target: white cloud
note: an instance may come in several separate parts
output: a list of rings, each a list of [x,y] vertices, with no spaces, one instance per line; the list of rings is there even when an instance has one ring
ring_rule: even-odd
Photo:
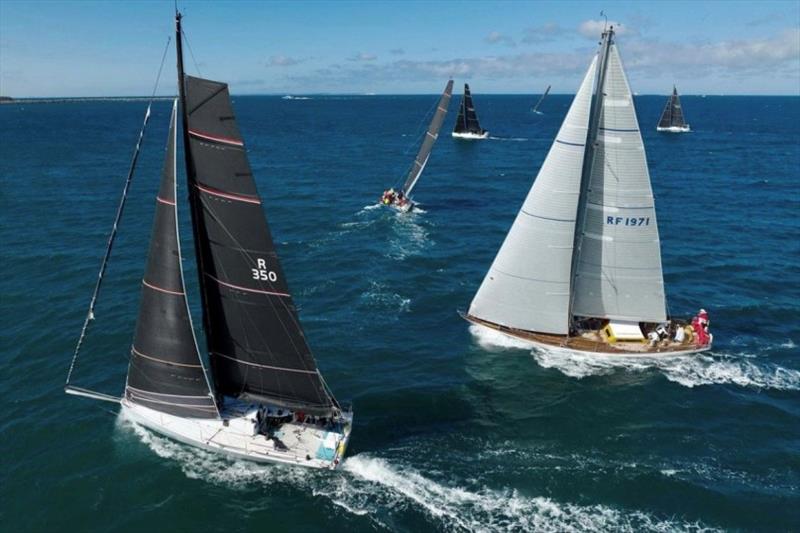
[[[293,66],[298,64],[304,61],[303,59],[294,58],[282,55],[275,55],[270,57],[267,61],[267,66],[274,67],[284,67]]]
[[[515,47],[516,43],[513,38],[496,31],[492,31],[484,40],[484,41],[490,44],[502,44],[511,47]]]
[[[618,36],[629,35],[638,35],[638,32],[634,29],[622,23],[616,21],[601,19],[603,20],[590,20],[583,21],[578,27],[578,32],[588,39],[599,40],[604,29],[605,28],[613,26],[614,31]]]
[[[347,59],[350,61],[357,62],[367,62],[374,61],[378,58],[376,55],[368,53],[361,52]]]
[[[566,29],[557,24],[552,22],[536,27],[532,27],[524,29],[524,36],[521,40],[526,43],[538,43],[550,40],[559,35],[566,33]]]

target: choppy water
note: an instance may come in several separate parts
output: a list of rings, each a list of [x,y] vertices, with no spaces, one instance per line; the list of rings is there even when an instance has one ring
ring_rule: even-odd
[[[268,97],[237,97],[235,105],[267,212],[311,344],[329,384],[340,399],[354,401],[356,418],[349,456],[338,472],[319,472],[233,461],[155,436],[118,417],[111,407],[63,395],[61,387],[92,287],[144,107],[141,102],[0,105],[0,211],[2,323],[0,522],[11,530],[442,531],[697,530],[701,529],[784,530],[800,528],[800,175],[800,97],[683,97],[685,113],[695,132],[682,136],[655,133],[663,97],[636,98],[657,201],[670,310],[687,316],[701,306],[710,310],[716,343],[713,352],[689,359],[613,360],[532,352],[472,329],[455,312],[468,305],[520,205],[566,111],[570,97],[551,95],[536,116],[528,111],[535,98],[477,95],[474,100],[491,140],[460,143],[442,134],[416,193],[422,209],[407,216],[373,206],[382,190],[400,179],[413,157],[422,117],[437,97],[320,97],[299,101]],[[75,376],[78,383],[119,395],[123,383],[170,104],[161,101],[156,108],[96,321]],[[454,106],[444,128],[453,127]]]

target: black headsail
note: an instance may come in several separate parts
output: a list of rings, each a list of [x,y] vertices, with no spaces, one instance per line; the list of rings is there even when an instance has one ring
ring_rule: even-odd
[[[668,99],[658,125],[659,128],[682,127],[686,126],[682,110],[682,108],[676,87],[674,85],[672,94]]]
[[[142,284],[142,294],[137,325],[132,347],[126,386],[126,397],[129,401],[160,411],[179,416],[203,418],[213,418],[218,416],[216,405],[210,392],[195,340],[184,288],[178,230],[176,199],[175,163],[177,102],[174,102],[162,178],[157,200],[147,265]]]
[[[437,107],[422,144],[413,164],[411,169],[403,186],[403,193],[408,197],[424,169],[438,135],[448,109],[453,87],[453,81],[449,80],[443,93],[437,105]]]
[[[465,84],[462,98],[457,119],[454,128],[454,133],[468,133],[480,135],[486,132],[480,126],[468,84]]]
[[[183,112],[183,126],[189,191],[204,313],[204,325],[217,395],[249,399],[302,410],[315,414],[328,414],[338,407],[323,381],[305,339],[271,236],[233,111],[227,84],[183,75],[180,20],[177,16],[178,66]]]

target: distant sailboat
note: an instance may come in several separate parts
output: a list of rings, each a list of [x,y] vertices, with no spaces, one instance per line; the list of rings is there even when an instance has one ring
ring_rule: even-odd
[[[459,112],[452,135],[454,138],[469,139],[486,139],[490,133],[480,126],[468,84],[465,84],[464,91],[459,108]]]
[[[429,159],[434,144],[438,138],[439,132],[447,112],[452,93],[453,81],[449,80],[438,102],[437,107],[416,157],[401,189],[397,192],[393,188],[383,192],[381,203],[385,205],[390,205],[405,212],[413,208],[414,203],[411,198],[412,191],[419,179]]]
[[[699,313],[693,323],[668,318],[664,289],[658,228],[646,157],[631,94],[611,28],[604,32],[599,54],[593,59],[551,148],[526,199],[471,304],[466,320],[547,349],[626,355],[683,354],[706,350],[711,346],[706,312]]]
[[[119,398],[71,385],[71,375],[95,307],[101,281],[127,194],[126,188],[65,388],[66,393],[119,403],[124,414],[141,425],[183,443],[253,461],[283,463],[319,468],[336,468],[343,456],[351,432],[352,412],[342,409],[324,382],[308,346],[274,246],[235,117],[227,84],[183,74],[181,15],[176,13],[177,64],[180,98],[174,102],[146,269],[142,282],[139,316],[133,339],[124,396]],[[176,190],[178,114],[182,120],[182,135],[204,326],[213,382],[212,387],[196,342],[183,279]]]
[[[532,112],[538,114],[542,114],[538,109],[540,106],[542,102],[549,93],[551,87],[549,84],[545,91],[532,109]]]
[[[690,125],[685,123],[680,99],[675,86],[673,86],[673,92],[668,99],[658,124],[657,131],[662,132],[681,133],[690,131]]]

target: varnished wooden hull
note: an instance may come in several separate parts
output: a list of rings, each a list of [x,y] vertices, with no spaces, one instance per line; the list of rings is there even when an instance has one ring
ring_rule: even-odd
[[[620,342],[613,344],[584,337],[569,337],[565,335],[558,335],[546,334],[511,328],[487,321],[461,312],[461,316],[471,323],[497,331],[514,339],[529,342],[532,346],[548,350],[565,352],[629,357],[645,357],[686,355],[710,350],[710,345],[703,346],[687,343],[679,344],[673,342],[665,346],[661,345],[651,346],[647,343],[631,342]]]

